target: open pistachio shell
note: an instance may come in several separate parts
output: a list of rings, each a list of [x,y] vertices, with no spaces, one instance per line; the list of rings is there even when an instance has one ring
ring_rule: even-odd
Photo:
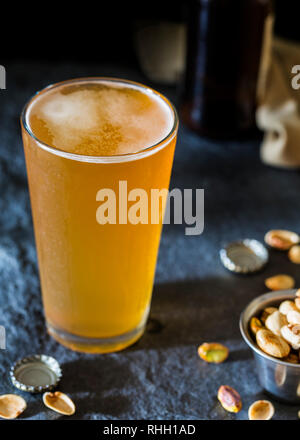
[[[272,403],[266,400],[258,400],[253,403],[249,408],[248,413],[249,420],[270,420],[273,416],[275,411]]]
[[[5,419],[14,419],[18,417],[25,410],[27,406],[25,400],[20,396],[13,394],[6,394],[0,396],[0,417],[4,418]]]
[[[43,394],[43,401],[45,405],[46,406],[54,411],[55,411],[61,414],[70,416],[71,415],[75,413],[75,405],[73,401],[65,394],[61,392],[57,391],[53,393],[51,392],[47,392]]]

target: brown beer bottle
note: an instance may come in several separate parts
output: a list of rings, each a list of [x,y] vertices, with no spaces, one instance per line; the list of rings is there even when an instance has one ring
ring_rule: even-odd
[[[232,138],[251,134],[255,129],[255,111],[257,102],[258,80],[261,76],[260,71],[265,64],[268,57],[267,53],[270,49],[272,24],[273,18],[271,0],[190,0],[188,9],[187,44],[186,69],[181,99],[181,118],[188,127],[201,135],[214,138]]]

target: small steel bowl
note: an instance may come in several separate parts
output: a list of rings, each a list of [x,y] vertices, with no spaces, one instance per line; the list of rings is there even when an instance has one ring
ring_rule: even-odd
[[[240,319],[240,331],[245,341],[252,350],[255,358],[259,382],[266,392],[281,401],[288,403],[300,404],[300,364],[292,364],[270,356],[262,351],[256,344],[251,334],[249,327],[250,319],[254,316],[258,316],[263,309],[270,306],[278,306],[282,301],[290,299],[295,299],[296,288],[292,290],[278,291],[265,294],[254,299],[246,308],[242,313]]]

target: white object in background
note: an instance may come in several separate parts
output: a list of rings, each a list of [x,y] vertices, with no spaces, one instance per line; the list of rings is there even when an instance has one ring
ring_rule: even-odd
[[[293,80],[293,67],[300,63],[300,44],[290,42],[277,38],[273,40],[271,65],[266,82],[266,86],[263,97],[259,104],[256,115],[257,123],[258,127],[265,132],[261,148],[261,159],[266,164],[283,168],[296,168],[300,167],[300,90],[294,87],[295,80]]]

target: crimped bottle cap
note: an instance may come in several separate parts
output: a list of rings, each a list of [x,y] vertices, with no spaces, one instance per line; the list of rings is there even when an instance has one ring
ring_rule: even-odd
[[[20,390],[33,393],[41,393],[55,389],[62,376],[62,372],[59,364],[53,357],[42,354],[40,355],[32,355],[19,360],[13,364],[10,370],[10,375],[13,385]]]
[[[254,239],[246,239],[230,243],[220,250],[220,258],[223,264],[226,268],[232,272],[244,274],[252,273],[261,270],[268,261],[269,255],[267,248],[260,242]]]

